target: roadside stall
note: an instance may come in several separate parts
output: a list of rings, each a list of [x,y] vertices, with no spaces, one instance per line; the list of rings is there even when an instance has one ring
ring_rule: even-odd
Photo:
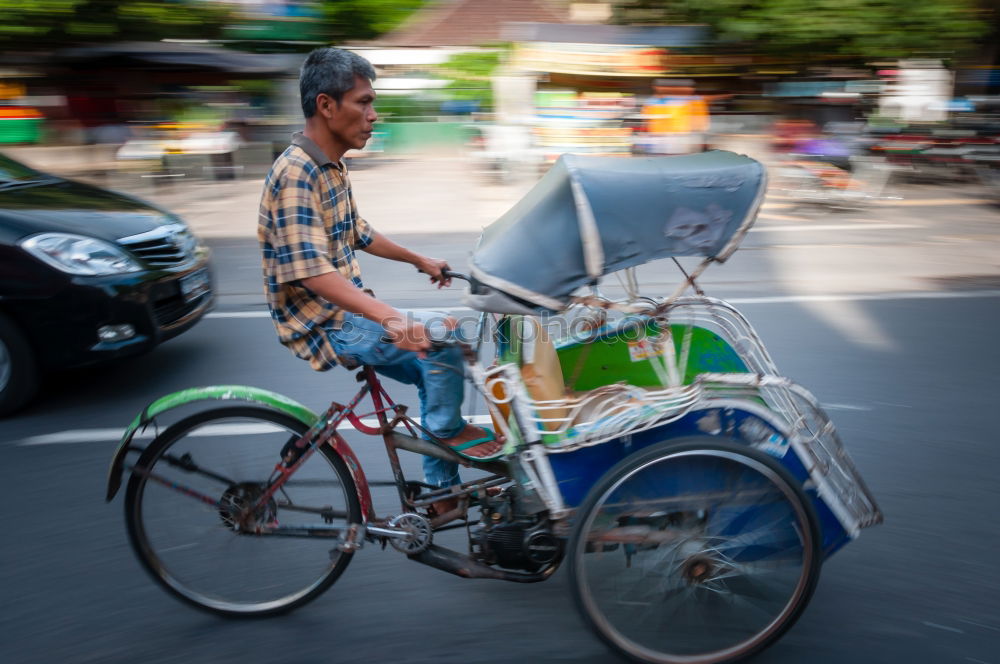
[[[202,44],[170,42],[119,42],[62,49],[52,54],[48,62],[50,80],[59,85],[67,98],[70,116],[86,129],[86,142],[117,145],[115,175],[142,176],[147,183],[161,177],[228,177],[251,170],[246,160],[251,156],[262,164],[271,162],[270,145],[255,145],[248,128],[267,114],[259,102],[261,92],[290,68],[291,62],[286,56],[249,54]]]
[[[632,154],[639,134],[648,128],[642,109],[644,100],[652,91],[655,80],[677,72],[671,59],[689,52],[707,39],[707,29],[703,26],[628,26],[520,23],[509,25],[510,36],[516,43],[507,76],[522,76],[534,83],[530,90],[533,113],[526,122],[534,136],[537,149],[545,162],[552,162],[562,153],[620,156]]]
[[[19,72],[6,72],[0,71],[0,144],[36,143],[40,140],[42,127],[44,119],[42,113],[36,108],[24,102],[27,91],[26,85],[17,78]]]

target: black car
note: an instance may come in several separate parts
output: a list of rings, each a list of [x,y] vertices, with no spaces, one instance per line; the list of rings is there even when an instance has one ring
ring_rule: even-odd
[[[41,375],[47,370],[84,366],[144,352],[193,326],[211,307],[214,299],[208,251],[178,217],[131,196],[47,175],[0,155],[0,416],[25,404],[35,394]]]

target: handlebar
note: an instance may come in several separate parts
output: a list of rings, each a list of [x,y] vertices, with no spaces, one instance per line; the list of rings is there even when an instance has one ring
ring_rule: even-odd
[[[443,270],[442,274],[445,278],[462,280],[467,282],[471,282],[471,277],[463,273],[450,270]]]
[[[448,340],[432,340],[431,343],[430,351],[435,351],[450,347],[455,346],[465,349],[468,345],[467,343],[454,339]],[[442,270],[442,276],[447,279],[459,279],[467,282],[471,282],[470,276],[460,272],[449,270]],[[384,343],[393,343],[393,340],[387,335],[382,335],[381,340]]]

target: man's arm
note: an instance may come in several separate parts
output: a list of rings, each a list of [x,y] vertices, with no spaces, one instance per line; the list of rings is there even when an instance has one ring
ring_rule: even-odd
[[[383,326],[394,344],[403,350],[422,351],[428,350],[431,344],[423,325],[416,321],[408,321],[403,314],[391,306],[365,293],[337,271],[333,271],[316,276],[302,279],[300,283],[321,297],[347,311],[358,314]]]
[[[425,257],[395,243],[380,233],[372,232],[372,242],[363,248],[364,252],[386,259],[409,263],[415,266],[419,271],[429,275],[432,283],[438,283],[439,287],[450,286],[451,279],[443,276],[442,271],[451,269],[446,261]]]

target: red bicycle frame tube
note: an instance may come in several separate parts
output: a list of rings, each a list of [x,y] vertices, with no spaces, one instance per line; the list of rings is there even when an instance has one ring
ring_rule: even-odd
[[[355,485],[357,497],[360,505],[363,524],[375,518],[373,503],[368,482],[357,456],[347,442],[335,429],[346,418],[362,433],[376,435],[382,432],[382,427],[374,428],[364,425],[353,411],[367,393],[372,393],[377,408],[380,401],[375,395],[380,393],[387,397],[373,370],[363,369],[367,374],[365,383],[346,406],[334,403],[323,415],[320,421],[302,438],[319,441],[314,445],[310,445],[290,468],[282,463],[276,464],[275,471],[279,476],[258,500],[254,508],[264,505],[315,451],[319,446],[328,444],[345,463]],[[384,426],[387,421],[384,412],[377,412],[380,424]],[[313,430],[318,428],[315,434],[309,435]]]
[[[290,468],[280,461],[275,467],[275,478],[266,491],[257,501],[255,508],[263,506],[314,452],[319,446],[328,444],[344,462],[355,484],[364,524],[377,519],[367,479],[356,455],[346,441],[335,429],[346,419],[359,432],[369,435],[382,435],[403,509],[410,505],[406,492],[407,483],[399,462],[397,442],[393,440],[393,423],[402,423],[413,437],[417,437],[417,428],[409,418],[405,417],[405,408],[396,405],[380,382],[374,369],[366,366],[357,376],[364,384],[347,405],[333,403],[308,432],[300,438],[297,444],[308,445],[298,460]],[[368,415],[376,415],[378,423],[375,427],[367,425],[355,409],[367,393],[372,400],[374,411]],[[394,414],[390,420],[389,413]]]

